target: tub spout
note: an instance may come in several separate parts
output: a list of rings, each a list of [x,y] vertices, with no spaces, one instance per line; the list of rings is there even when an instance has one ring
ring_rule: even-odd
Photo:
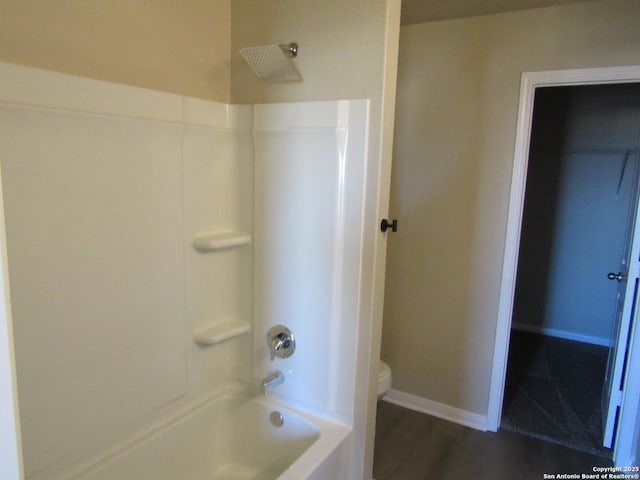
[[[261,385],[261,389],[262,393],[266,395],[269,391],[278,386],[282,384],[285,380],[284,374],[279,370],[269,374],[268,376],[264,378]]]

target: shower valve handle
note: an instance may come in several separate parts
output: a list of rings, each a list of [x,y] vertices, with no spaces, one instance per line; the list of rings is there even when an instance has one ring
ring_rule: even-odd
[[[287,327],[281,325],[277,325],[272,327],[267,334],[267,346],[269,346],[271,362],[275,359],[276,356],[280,358],[286,358],[292,355],[295,350],[295,340],[293,335]]]

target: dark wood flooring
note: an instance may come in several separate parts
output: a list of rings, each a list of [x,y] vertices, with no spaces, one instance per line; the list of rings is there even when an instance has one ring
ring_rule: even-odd
[[[424,479],[453,480],[474,479],[485,480],[541,480],[544,473],[554,474],[563,473],[593,473],[593,466],[611,466],[612,461],[506,430],[496,432],[482,432],[382,401],[378,403],[374,458],[373,479],[378,480],[420,480]]]

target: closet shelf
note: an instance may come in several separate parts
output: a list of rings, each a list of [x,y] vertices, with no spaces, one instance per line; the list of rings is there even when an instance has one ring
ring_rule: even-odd
[[[227,232],[229,233],[210,234],[199,236],[194,239],[192,244],[195,249],[201,252],[209,252],[246,245],[251,243],[251,236],[249,233],[241,232]]]
[[[209,346],[217,344],[229,339],[239,336],[250,331],[251,327],[249,323],[237,321],[227,321],[222,323],[216,324],[193,333],[193,338],[196,343],[203,346]]]

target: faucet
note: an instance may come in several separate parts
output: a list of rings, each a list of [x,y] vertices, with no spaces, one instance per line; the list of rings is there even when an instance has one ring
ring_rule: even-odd
[[[266,395],[270,390],[282,384],[285,380],[284,374],[278,370],[271,373],[263,379],[261,386],[261,390],[262,394]]]

